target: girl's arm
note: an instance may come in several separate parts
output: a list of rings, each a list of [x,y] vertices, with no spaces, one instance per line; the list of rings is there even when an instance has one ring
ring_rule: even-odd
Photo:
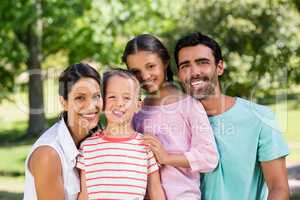
[[[85,157],[84,150],[85,144],[86,143],[82,142],[79,149],[79,156],[77,158],[76,166],[79,171],[80,175],[80,185],[81,187],[77,200],[88,200],[88,196],[86,184],[86,180],[85,165]]]
[[[148,175],[148,179],[147,188],[150,200],[163,200],[167,199],[165,197],[164,191],[161,185],[159,172],[158,170]]]
[[[78,196],[78,199],[76,200],[87,200],[88,198],[88,196],[86,186],[85,172],[84,170],[80,170],[80,178],[81,186],[81,190]]]
[[[187,113],[187,122],[190,127],[191,135],[190,148],[188,151],[181,154],[169,154],[164,148],[158,139],[153,136],[149,135],[144,135],[144,141],[153,152],[158,162],[161,164],[169,165],[177,167],[189,168],[193,171],[204,173],[209,172],[215,169],[218,163],[218,154],[212,129],[209,122],[207,115],[201,103],[194,100],[190,109]]]
[[[189,109],[186,113],[186,118],[190,127],[190,132],[191,136],[190,147],[189,151],[185,152],[184,154],[189,162],[190,163],[190,167],[192,171],[196,171],[201,173],[205,173],[213,171],[218,165],[219,155],[217,150],[217,146],[215,142],[214,134],[205,110],[203,106],[198,100],[192,99],[191,104],[192,104]]]
[[[43,146],[37,148],[32,154],[28,163],[29,169],[34,178],[35,186],[36,191],[38,199],[47,200],[64,200],[64,188],[62,175],[61,162],[59,157],[56,151],[52,148],[48,146]]]

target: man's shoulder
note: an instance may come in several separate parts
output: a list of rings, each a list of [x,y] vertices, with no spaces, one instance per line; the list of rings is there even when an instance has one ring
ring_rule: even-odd
[[[257,112],[263,114],[272,115],[274,114],[271,108],[265,105],[260,104],[253,101],[248,100],[243,98],[237,97],[237,100],[239,104],[240,105],[246,109],[250,110],[248,111]]]
[[[244,111],[254,119],[264,123],[264,124],[274,126],[274,124],[277,124],[275,115],[271,108],[265,105],[259,104],[258,103],[241,98],[237,98],[238,104],[239,105],[241,109],[245,109]]]
[[[100,143],[103,142],[102,135],[103,137],[103,133],[101,132],[95,132],[97,133],[92,133],[94,134],[90,135],[87,137],[82,141],[81,142],[80,147],[81,145],[81,149],[83,146],[96,146]]]
[[[253,110],[257,111],[257,112],[269,114],[273,113],[271,109],[271,108],[268,107],[268,106],[257,103],[253,101],[248,100],[240,97],[237,97],[237,101],[239,104],[240,105],[245,108],[251,110],[249,111]]]

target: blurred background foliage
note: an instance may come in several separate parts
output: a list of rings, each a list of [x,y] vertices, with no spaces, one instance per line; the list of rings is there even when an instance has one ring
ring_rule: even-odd
[[[89,60],[97,62],[100,66],[121,64],[121,54],[127,41],[135,35],[143,33],[150,33],[160,37],[169,48],[171,53],[177,39],[185,34],[194,31],[200,31],[213,37],[221,44],[226,62],[227,73],[224,79],[230,86],[229,92],[234,95],[249,96],[249,88],[257,87],[259,80],[268,85],[266,92],[287,85],[277,84],[283,73],[287,75],[289,84],[299,83],[300,79],[299,57],[300,51],[300,33],[299,0],[246,0],[242,1],[230,0],[190,0],[186,1],[176,0],[81,0],[66,1],[62,0],[14,0],[1,2],[0,7],[1,47],[0,52],[1,99],[9,96],[9,92],[13,91],[14,83],[18,75],[29,68],[26,63],[30,55],[29,42],[31,37],[30,30],[38,21],[42,27],[37,28],[36,32],[41,41],[41,49],[40,58],[42,67],[58,67],[62,68],[69,64],[83,60]],[[38,3],[41,10],[36,9]]]
[[[200,31],[213,37],[221,44],[228,70],[225,79],[232,83],[233,92],[244,94],[239,88],[247,88],[256,84],[256,80],[267,78],[270,83],[276,81],[282,69],[287,69],[289,83],[298,83],[300,79],[299,61],[300,47],[300,33],[299,1],[279,0],[247,0],[243,1],[229,0],[190,0],[186,1],[176,0],[93,0],[75,0],[71,1],[57,0],[15,0],[1,2],[0,6],[1,48],[0,52],[1,74],[1,98],[5,97],[13,88],[15,77],[27,69],[26,62],[30,53],[28,42],[30,38],[30,29],[36,21],[41,20],[42,26],[39,35],[41,39],[41,66],[46,67],[63,67],[67,64],[87,60],[92,60],[103,65],[113,65],[120,64],[120,59],[125,43],[133,36],[143,33],[151,33],[161,38],[172,52],[176,40],[181,36],[193,31]],[[67,62],[55,64],[52,59],[51,65],[47,64],[48,58],[54,55],[67,58]],[[40,2],[40,14],[36,8],[36,3]],[[280,86],[270,84],[273,88]]]

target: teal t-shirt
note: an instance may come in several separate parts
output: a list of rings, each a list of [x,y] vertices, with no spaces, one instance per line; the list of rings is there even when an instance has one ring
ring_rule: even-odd
[[[209,117],[214,133],[220,157],[218,166],[213,172],[202,174],[201,184],[202,200],[259,200],[266,199],[267,195],[267,189],[259,162],[268,161],[288,155],[288,149],[274,116],[273,112],[268,108],[237,97],[234,106],[227,111],[219,115],[215,116]]]

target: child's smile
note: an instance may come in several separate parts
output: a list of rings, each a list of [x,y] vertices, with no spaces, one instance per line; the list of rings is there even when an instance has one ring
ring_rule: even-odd
[[[109,79],[106,90],[105,101],[105,113],[108,123],[115,124],[123,125],[127,124],[131,124],[132,119],[134,114],[138,109],[138,103],[139,103],[136,85],[133,80],[126,78],[118,76],[114,76]]]

